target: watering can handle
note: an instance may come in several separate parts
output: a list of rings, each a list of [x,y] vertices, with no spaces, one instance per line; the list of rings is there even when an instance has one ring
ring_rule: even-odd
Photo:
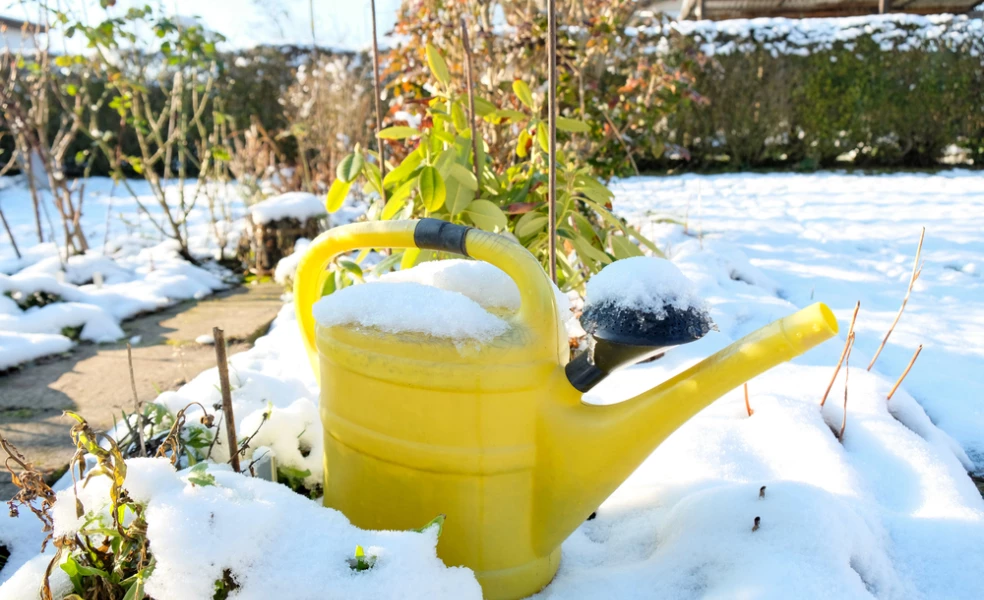
[[[521,302],[517,318],[532,334],[531,344],[539,346],[545,357],[556,357],[559,332],[555,300],[549,279],[536,258],[523,247],[506,237],[436,219],[425,218],[419,220],[362,222],[336,227],[318,236],[299,262],[294,280],[294,298],[296,314],[304,342],[316,374],[318,369],[314,319],[312,313],[313,304],[321,297],[329,263],[339,254],[362,248],[417,248],[456,253],[487,262],[501,269],[513,279],[519,290]]]

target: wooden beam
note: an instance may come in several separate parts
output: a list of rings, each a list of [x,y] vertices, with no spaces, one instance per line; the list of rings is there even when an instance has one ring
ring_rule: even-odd
[[[891,11],[891,0],[879,0],[879,14],[885,14]]]

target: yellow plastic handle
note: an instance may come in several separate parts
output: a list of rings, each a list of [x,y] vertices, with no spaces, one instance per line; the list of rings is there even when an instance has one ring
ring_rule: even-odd
[[[294,298],[297,320],[315,375],[319,376],[315,329],[312,307],[321,295],[329,263],[339,254],[362,248],[422,248],[461,253],[496,266],[509,275],[518,286],[521,302],[516,318],[532,335],[531,343],[539,356],[551,357],[557,355],[558,331],[559,322],[552,287],[546,274],[535,257],[520,245],[502,236],[434,219],[407,221],[376,221],[351,224],[334,228],[318,236],[299,262],[294,280]]]

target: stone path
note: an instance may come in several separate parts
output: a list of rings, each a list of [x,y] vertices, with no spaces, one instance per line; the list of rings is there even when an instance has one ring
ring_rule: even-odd
[[[113,344],[85,344],[77,346],[68,355],[29,365],[0,377],[0,431],[31,461],[54,478],[65,468],[74,452],[69,433],[73,421],[62,413],[68,409],[83,416],[98,430],[108,429],[119,419],[121,409],[132,410],[132,398],[124,340]],[[128,337],[141,336],[133,346],[134,367],[138,396],[141,401],[152,401],[161,391],[174,389],[215,364],[214,346],[195,343],[195,339],[218,326],[224,330],[230,355],[248,349],[256,338],[264,334],[281,307],[282,286],[269,283],[236,288],[199,301],[184,302],[163,311],[135,318],[123,324]],[[0,502],[9,499],[15,490],[6,471],[0,472]]]

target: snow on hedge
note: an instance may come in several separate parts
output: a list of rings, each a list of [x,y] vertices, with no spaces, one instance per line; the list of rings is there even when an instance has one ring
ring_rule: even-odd
[[[327,213],[324,203],[319,197],[307,192],[288,192],[262,201],[252,205],[249,210],[254,222],[258,224],[263,224],[287,218],[297,219],[302,222],[308,219],[325,217]]]
[[[984,19],[962,15],[931,15],[889,14],[836,18],[793,19],[780,17],[713,21],[675,21],[664,24],[661,28],[649,28],[644,31],[651,35],[678,33],[692,38],[700,44],[701,51],[709,56],[751,52],[759,45],[775,56],[786,54],[805,56],[815,52],[833,49],[836,44],[851,50],[861,37],[870,37],[882,51],[906,51],[918,49],[932,52],[950,50],[965,52],[975,57],[984,55]],[[655,44],[652,52],[664,52],[668,47],[662,44]]]

